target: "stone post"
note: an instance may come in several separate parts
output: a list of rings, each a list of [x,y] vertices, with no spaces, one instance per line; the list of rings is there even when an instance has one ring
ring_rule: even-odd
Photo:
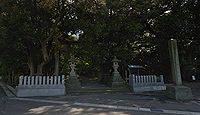
[[[117,63],[121,61],[117,59],[115,55],[113,61],[112,59],[113,65],[114,66],[112,66],[114,70],[112,74],[112,87],[124,87],[124,83],[123,80],[120,75],[118,71],[119,64]]]
[[[178,54],[177,41],[174,39],[170,39],[172,40],[169,40],[168,44],[170,57],[171,67],[172,77],[173,83],[172,85],[168,85],[167,88],[167,95],[170,99],[171,98],[178,100],[190,100],[192,99],[192,95],[191,90],[190,88],[182,85],[181,74],[180,69],[179,58]]]
[[[172,78],[174,79],[172,79],[174,84],[177,85],[182,85],[182,82],[180,69],[179,58],[177,45],[177,41],[174,39],[170,39],[168,45],[169,43],[169,51],[171,66]]]
[[[75,71],[76,68],[74,67],[76,67],[75,62],[75,60],[73,56],[70,60],[70,62],[69,62],[71,70],[70,73],[67,85],[67,92],[72,92],[76,90],[79,90],[81,87],[80,83],[77,77],[78,77],[78,76]]]

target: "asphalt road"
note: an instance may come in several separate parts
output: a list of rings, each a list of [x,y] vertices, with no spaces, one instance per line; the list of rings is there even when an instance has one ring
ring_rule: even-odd
[[[171,115],[162,113],[164,114],[153,112],[149,112],[133,111],[129,111],[113,109],[105,108],[91,107],[81,106],[77,106],[69,104],[57,104],[49,103],[37,102],[13,100],[8,100],[5,110],[1,113],[0,114],[1,115]]]

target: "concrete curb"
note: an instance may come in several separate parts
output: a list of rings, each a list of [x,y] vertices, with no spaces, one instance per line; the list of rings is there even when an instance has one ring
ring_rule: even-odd
[[[200,115],[200,112],[185,111],[173,110],[156,109],[150,108],[134,107],[122,106],[116,106],[106,105],[98,104],[82,103],[74,103],[74,105],[82,106],[95,107],[105,108],[114,109],[126,110],[133,111],[149,112],[161,113],[172,114],[188,115]]]

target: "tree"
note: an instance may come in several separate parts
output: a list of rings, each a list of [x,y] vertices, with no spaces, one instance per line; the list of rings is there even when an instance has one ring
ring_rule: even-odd
[[[2,67],[7,68],[11,67],[19,73],[21,71],[28,73],[26,68],[29,68],[30,74],[38,74],[47,73],[51,74],[53,73],[57,75],[59,70],[59,63],[64,64],[63,60],[67,60],[72,55],[76,55],[80,70],[86,69],[89,71],[93,71],[97,72],[106,62],[109,66],[114,55],[121,59],[123,64],[139,64],[144,65],[149,68],[148,72],[153,72],[159,74],[163,73],[169,77],[170,67],[168,52],[168,47],[167,43],[169,39],[177,39],[179,45],[182,69],[186,69],[195,68],[195,71],[199,71],[199,57],[199,39],[198,32],[200,28],[199,17],[200,13],[199,9],[199,0],[193,0],[189,1],[185,0],[135,0],[137,1],[129,0],[122,1],[118,0],[113,1],[111,0],[47,0],[40,1],[36,0],[18,0],[14,1],[10,0],[2,0],[1,9],[0,26],[1,24],[0,41],[0,45],[2,53],[1,58],[1,63]],[[77,42],[75,38],[80,38]],[[191,51],[192,48],[196,51]],[[20,65],[17,63],[23,63]]]
[[[26,1],[28,0],[23,0],[21,1],[6,1],[5,4],[5,9],[2,10],[2,15],[1,19],[2,23],[1,22],[3,31],[4,30],[2,34],[6,34],[6,36],[3,36],[4,41],[6,46],[11,48],[14,52],[20,52],[21,55],[28,64],[30,71],[30,75],[35,74],[35,72],[38,74],[42,74],[43,66],[49,62],[53,52],[54,52],[54,48],[53,44],[56,40],[58,38],[61,36],[59,31],[58,30],[55,26],[56,24],[52,21],[52,17],[51,13],[48,9],[44,9],[36,0]],[[6,53],[8,52],[7,50]]]

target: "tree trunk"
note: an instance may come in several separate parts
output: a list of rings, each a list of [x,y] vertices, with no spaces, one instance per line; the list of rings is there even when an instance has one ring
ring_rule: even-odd
[[[32,76],[34,73],[34,65],[32,59],[31,61],[31,57],[28,57],[28,64],[30,72],[30,76]]]
[[[43,43],[44,44],[40,44],[42,45],[42,50],[41,48],[42,52],[44,63],[48,62],[49,58],[48,51],[47,50],[47,46]]]
[[[42,43],[41,44],[42,49],[41,47],[43,57],[43,61],[38,65],[37,66],[37,73],[38,75],[42,75],[44,65],[48,63],[49,59],[49,57],[47,49],[46,42],[44,42]]]
[[[55,60],[55,75],[58,76],[59,72],[59,52],[57,52],[54,54]]]
[[[43,61],[41,64],[37,65],[37,75],[42,75],[43,67],[45,64]]]

